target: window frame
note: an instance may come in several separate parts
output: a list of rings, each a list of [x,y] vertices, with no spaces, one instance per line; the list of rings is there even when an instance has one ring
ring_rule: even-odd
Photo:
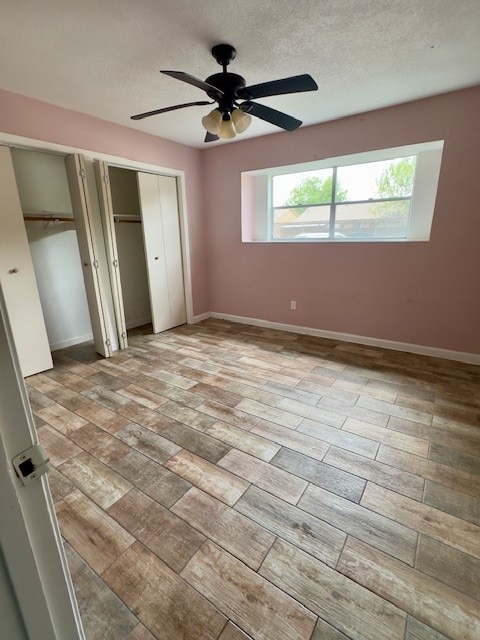
[[[243,172],[242,177],[242,242],[295,243],[322,243],[397,242],[428,241],[430,237],[444,143],[443,139],[429,142],[357,153],[308,162]],[[274,210],[282,207],[273,207],[273,178],[277,176],[321,169],[332,169],[332,198],[330,203],[319,203],[319,206],[330,206],[328,238],[274,238]],[[416,156],[414,184],[411,196],[354,201],[335,201],[336,179],[337,168],[346,166],[366,164],[380,161],[393,160]],[[336,207],[341,204],[357,204],[377,202],[390,202],[396,200],[410,200],[409,212],[406,236],[401,236],[343,238],[335,237]],[[251,190],[250,197],[245,199],[244,180],[247,176]],[[245,205],[247,201],[251,206]]]

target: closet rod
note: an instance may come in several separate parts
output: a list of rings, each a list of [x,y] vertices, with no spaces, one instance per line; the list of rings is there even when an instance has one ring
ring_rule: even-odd
[[[55,222],[74,222],[74,217],[68,217],[56,216],[52,214],[48,216],[34,215],[25,215],[23,220],[30,221],[34,221]]]
[[[124,219],[116,217],[114,217],[114,222],[117,223],[140,223],[140,225],[142,221],[139,219]]]

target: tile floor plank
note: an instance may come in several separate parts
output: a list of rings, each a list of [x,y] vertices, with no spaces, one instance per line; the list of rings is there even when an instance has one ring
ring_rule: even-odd
[[[88,424],[76,430],[70,435],[71,440],[84,450],[88,452],[106,465],[110,466],[117,460],[121,458],[129,452],[130,448],[117,438],[100,428],[92,424]]]
[[[257,640],[310,640],[317,617],[282,591],[211,542],[207,541],[182,572],[181,576],[235,623]]]
[[[271,464],[296,475],[311,483],[354,502],[359,502],[367,482],[364,479],[346,472],[297,452],[284,447],[283,446],[279,453],[272,459]]]
[[[432,580],[420,572],[408,567],[403,563],[353,538],[349,538],[344,548],[337,569],[418,619],[453,640],[475,640],[480,632],[480,621],[478,617],[478,604],[472,599],[439,582]]]
[[[68,460],[59,466],[59,471],[70,480],[84,493],[100,507],[105,510],[132,489],[132,485],[126,480],[85,451],[75,457]]]
[[[379,447],[379,443],[367,438],[351,433],[347,430],[332,427],[310,420],[303,420],[297,430],[298,431],[314,437],[325,442],[343,449],[369,458],[374,459],[377,453]]]
[[[420,533],[418,550],[415,568],[430,576],[477,600],[480,600],[480,560],[464,553],[424,535]]]
[[[58,466],[67,460],[82,452],[82,449],[69,439],[52,427],[46,424],[36,430],[40,442],[45,449],[53,466]]]
[[[214,437],[212,437],[206,433],[200,432],[178,422],[174,422],[170,425],[161,431],[162,437],[172,441],[179,446],[215,464],[221,458],[230,450],[229,446]]]
[[[376,460],[371,460],[362,456],[335,447],[331,447],[324,458],[324,462],[337,468],[354,474],[360,477],[396,491],[401,494],[411,497],[418,500],[422,499],[424,484],[424,479],[413,472],[400,470],[388,464],[384,464]]]
[[[231,506],[237,501],[249,486],[249,482],[229,472],[229,471],[219,467],[187,451],[183,450],[169,459],[164,466],[194,485],[225,503]]]
[[[299,415],[295,415],[279,408],[268,406],[255,400],[243,399],[237,406],[236,408],[260,419],[264,419],[278,424],[282,426],[294,429],[301,423],[302,419]],[[278,406],[282,405],[283,399]]]
[[[342,429],[365,437],[390,446],[401,449],[416,455],[427,457],[429,452],[429,444],[428,440],[408,435],[389,429],[351,418],[347,418]]]
[[[414,564],[418,535],[414,530],[406,527],[372,511],[313,485],[309,485],[299,502],[297,506],[316,517],[332,524],[339,529],[399,559],[412,566]]]
[[[426,480],[425,485],[424,502],[431,506],[480,526],[480,499],[448,488],[440,484]]]
[[[183,580],[152,553],[136,542],[102,576],[105,581],[120,598],[134,611],[141,622],[153,633],[157,640],[217,640],[227,621],[224,615],[207,600]]]
[[[260,569],[260,574],[279,587],[349,637],[358,640],[403,640],[406,621],[406,614],[370,591],[293,546],[277,539]]]
[[[93,401],[90,405],[77,409],[76,413],[87,421],[99,427],[112,434],[131,423],[128,419]]]
[[[64,435],[68,435],[76,429],[86,425],[87,424],[87,420],[72,412],[66,409],[62,406],[56,403],[53,403],[36,412],[39,417],[40,417],[51,426]]]
[[[296,504],[307,486],[307,482],[291,474],[270,465],[262,461],[236,449],[233,449],[218,462],[219,466],[247,481],[267,491],[291,504]]]
[[[319,618],[313,633],[311,640],[349,640],[349,638],[326,622],[321,618]]]
[[[480,477],[471,474],[461,470],[418,456],[413,455],[381,444],[377,456],[377,460],[407,472],[416,473],[427,479],[441,484],[445,486],[476,497],[480,497]]]
[[[444,635],[439,633],[411,616],[408,616],[405,640],[449,640]]]
[[[151,498],[155,500],[160,504],[168,508],[172,506],[192,485],[184,479],[145,456],[137,451],[131,450],[127,454],[112,464],[112,468]]]
[[[240,629],[235,625],[230,620],[221,635],[219,640],[252,640],[250,636],[248,636]]]
[[[220,421],[211,426],[206,429],[205,433],[233,447],[260,459],[269,462],[280,449],[280,445],[274,443],[270,440],[259,435]]]
[[[302,549],[331,566],[335,566],[346,539],[346,534],[326,522],[319,519],[292,505],[287,504],[283,501],[256,487],[251,486],[235,505],[235,509],[274,534]]]
[[[68,495],[56,505],[57,516],[63,536],[84,560],[85,559],[95,572],[100,574],[126,550],[134,542],[134,538],[101,509],[79,491],[75,491]]]
[[[259,435],[280,445],[319,460],[323,459],[329,447],[327,443],[320,441],[315,438],[264,420],[262,420],[252,429],[251,433]]]
[[[172,512],[178,515],[220,546],[253,569],[257,570],[274,541],[276,537],[251,520],[214,498],[196,488],[192,488],[173,506]]]
[[[396,493],[372,483],[368,483],[361,500],[361,505],[407,526],[414,527],[417,531],[480,559],[480,527],[451,515]]]
[[[180,447],[161,436],[138,424],[132,423],[116,432],[116,436],[126,444],[160,464],[164,462],[181,450]]]
[[[172,569],[179,573],[205,540],[205,536],[195,529],[189,524],[138,490],[134,489],[110,507],[107,511],[124,529],[130,533],[147,548],[154,553]]]
[[[100,579],[88,565],[74,550],[70,545],[66,544],[65,550],[68,563],[75,590],[76,597],[85,633],[88,638],[100,637],[104,640],[131,640],[130,632],[138,625],[138,620],[111,589]]]

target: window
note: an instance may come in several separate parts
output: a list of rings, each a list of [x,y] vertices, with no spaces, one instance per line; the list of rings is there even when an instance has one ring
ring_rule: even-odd
[[[443,142],[425,144],[359,154],[291,167],[274,168],[242,175],[242,233],[244,241],[310,242],[315,241],[383,241],[428,240],[433,215]]]

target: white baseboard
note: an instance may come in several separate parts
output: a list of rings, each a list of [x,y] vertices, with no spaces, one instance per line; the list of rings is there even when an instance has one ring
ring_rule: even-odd
[[[152,318],[151,317],[147,317],[128,322],[126,325],[127,330],[146,325],[146,324],[150,324],[152,322]]]
[[[192,320],[190,323],[190,324],[194,324],[200,322],[209,318],[213,315],[209,312],[195,316],[193,316]]]
[[[90,333],[84,335],[75,337],[71,339],[61,341],[50,344],[50,349],[52,352],[71,346],[92,340],[94,334]]]
[[[242,324],[247,324],[259,327],[285,331],[335,340],[354,343],[417,354],[463,362],[476,365],[480,365],[480,354],[475,354],[401,342],[356,335],[288,324],[267,321],[262,319],[244,317],[214,312],[197,316],[202,320],[207,319],[208,317],[225,320]]]

